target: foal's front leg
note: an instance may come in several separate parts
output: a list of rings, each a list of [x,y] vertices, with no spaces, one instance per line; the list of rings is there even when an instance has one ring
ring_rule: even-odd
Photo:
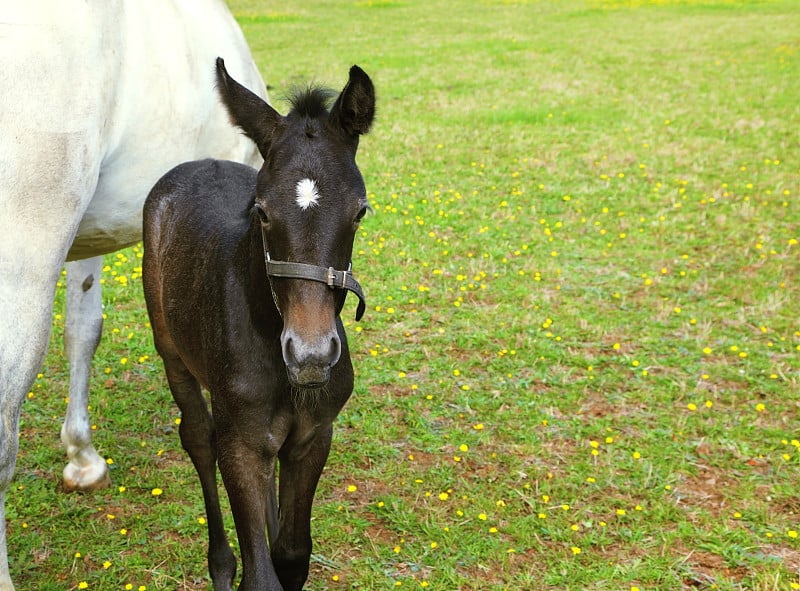
[[[266,513],[270,487],[274,487],[274,475],[276,450],[270,450],[265,442],[269,437],[263,427],[255,428],[252,422],[248,427],[245,421],[235,421],[231,427],[217,423],[218,464],[230,502],[240,547],[243,573],[239,591],[285,591],[278,579],[270,557],[266,536]]]
[[[312,545],[310,520],[313,500],[317,485],[331,448],[332,425],[322,427],[309,438],[293,446],[290,441],[280,452],[279,488],[280,524],[278,537],[272,549],[272,560],[284,591],[300,591],[308,575]]]

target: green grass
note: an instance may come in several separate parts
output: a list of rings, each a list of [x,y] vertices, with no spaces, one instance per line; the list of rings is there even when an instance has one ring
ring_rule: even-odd
[[[348,2],[231,2],[279,109],[281,95],[295,82],[312,78],[341,88],[349,66],[357,62],[374,78],[379,94],[379,119],[358,153],[374,210],[357,239],[355,269],[368,294],[369,310],[361,324],[348,326],[357,374],[356,393],[337,423],[334,447],[317,495],[313,526],[315,549],[308,589],[565,590],[784,590],[800,588],[800,419],[800,244],[800,102],[800,11],[794,2],[529,0]],[[61,350],[63,291],[58,290],[52,351],[24,409],[18,475],[8,499],[11,568],[20,589],[139,589],[208,589],[201,491],[174,429],[177,415],[151,343],[138,273],[140,250],[109,256],[105,278],[106,330],[97,358],[91,401],[96,446],[112,463],[114,490],[67,496],[57,490],[64,455],[57,442],[67,385]]]

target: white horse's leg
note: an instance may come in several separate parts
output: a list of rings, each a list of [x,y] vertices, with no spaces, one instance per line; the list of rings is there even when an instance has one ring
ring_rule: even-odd
[[[14,587],[10,577],[7,558],[5,506],[5,493],[14,475],[18,445],[20,406],[25,392],[33,381],[32,374],[28,384],[20,388],[20,383],[9,383],[17,376],[0,373],[0,591],[14,591]],[[38,368],[44,356],[43,351],[37,362],[30,365]],[[2,350],[0,351],[0,368],[3,364]]]
[[[10,579],[6,551],[6,524],[4,507],[5,493],[13,477],[18,447],[19,423],[21,404],[30,388],[45,357],[51,328],[53,297],[58,271],[56,265],[50,272],[46,261],[32,256],[28,259],[13,262],[5,258],[0,250],[0,349],[0,591],[13,591],[14,587]],[[41,271],[29,269],[38,265]]]
[[[6,533],[6,529],[4,513],[5,499],[5,491],[0,494],[0,591],[15,591],[10,576],[7,560]]]
[[[103,322],[100,278],[103,260],[101,256],[67,263],[65,348],[70,367],[69,400],[65,419],[61,432],[61,438],[67,453],[68,463],[63,472],[65,490],[95,490],[111,485],[106,462],[96,451],[91,440],[91,430],[88,413],[89,383],[92,359],[100,340]]]

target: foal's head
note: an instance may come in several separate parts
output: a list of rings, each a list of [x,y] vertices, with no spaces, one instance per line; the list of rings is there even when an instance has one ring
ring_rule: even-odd
[[[300,263],[339,270],[349,269],[355,233],[368,206],[364,182],[355,161],[360,135],[368,132],[374,118],[375,98],[373,85],[366,73],[355,65],[350,69],[348,82],[329,110],[328,106],[335,93],[320,89],[310,89],[294,96],[290,113],[283,117],[259,97],[240,85],[229,76],[222,60],[217,59],[217,81],[220,94],[234,124],[255,142],[265,162],[258,174],[255,205],[270,258],[276,261]],[[273,276],[270,280],[276,305],[283,319],[281,339],[283,355],[292,385],[308,388],[328,383],[331,368],[339,361],[342,347],[335,323],[347,291],[333,288],[317,281]]]

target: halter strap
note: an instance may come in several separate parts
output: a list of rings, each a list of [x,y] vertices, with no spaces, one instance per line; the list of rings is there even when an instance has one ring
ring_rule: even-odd
[[[272,260],[267,246],[266,233],[261,227],[267,277],[276,277],[309,280],[326,284],[330,289],[341,289],[352,292],[359,298],[359,302],[356,313],[356,321],[360,320],[366,310],[366,302],[365,295],[361,286],[351,273],[352,262],[345,271],[336,270],[332,267],[327,268],[303,263],[276,261]],[[277,298],[270,280],[270,285],[276,306],[280,312],[277,302]]]

